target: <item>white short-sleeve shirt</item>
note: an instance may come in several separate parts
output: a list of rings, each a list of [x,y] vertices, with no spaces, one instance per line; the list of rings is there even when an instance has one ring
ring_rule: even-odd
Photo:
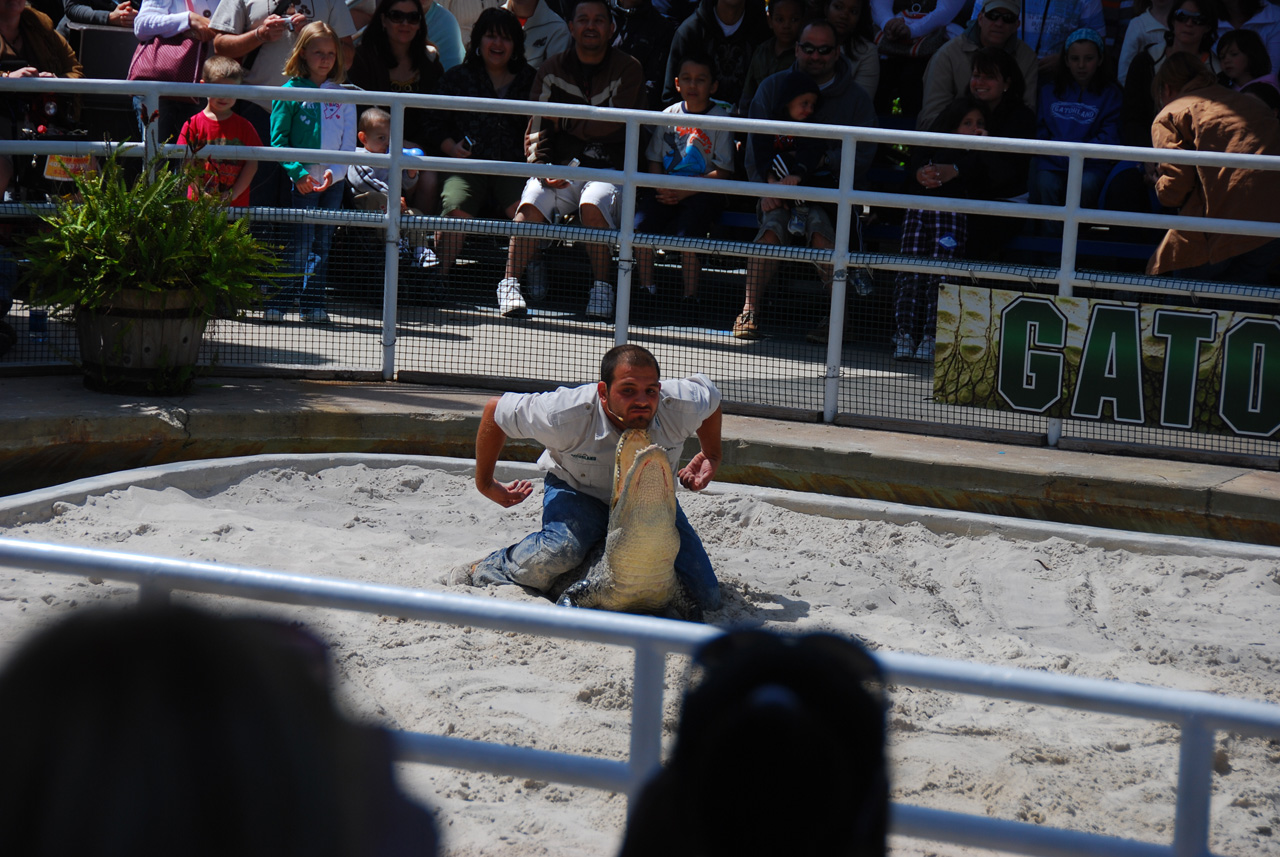
[[[530,394],[508,393],[501,397],[495,411],[495,423],[510,437],[533,439],[546,448],[537,463],[543,470],[554,474],[575,488],[608,503],[611,499],[615,453],[621,433],[608,419],[600,402],[597,383],[571,387],[563,387],[551,392]],[[674,470],[678,465],[684,443],[720,405],[721,395],[711,379],[701,373],[683,379],[662,381],[656,414],[649,428],[651,440],[665,450]]]

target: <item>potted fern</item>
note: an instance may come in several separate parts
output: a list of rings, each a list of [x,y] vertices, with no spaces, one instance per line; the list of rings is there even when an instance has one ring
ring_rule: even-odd
[[[99,391],[177,395],[188,391],[194,378],[198,352],[208,319],[216,313],[241,310],[255,303],[277,260],[250,232],[246,220],[229,218],[219,198],[201,193],[188,199],[188,186],[202,186],[199,164],[191,156],[174,165],[159,158],[137,177],[129,180],[116,148],[102,161],[100,171],[75,174],[73,193],[57,202],[55,210],[41,217],[44,225],[25,245],[28,262],[24,275],[34,304],[74,314],[86,387]]]

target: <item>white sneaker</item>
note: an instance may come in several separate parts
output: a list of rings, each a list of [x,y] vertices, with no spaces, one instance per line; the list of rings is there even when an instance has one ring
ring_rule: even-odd
[[[615,301],[613,286],[605,281],[596,281],[589,292],[589,299],[586,310],[586,315],[591,318],[612,319],[614,315]]]
[[[417,266],[424,268],[432,267],[438,264],[438,260],[434,251],[428,247],[422,246],[415,249],[414,255]]]
[[[914,352],[913,341],[909,335],[902,333],[896,333],[893,338],[893,359],[898,360],[907,360],[912,358]]]
[[[934,337],[925,336],[914,354],[913,360],[920,362],[933,363],[935,354],[935,341]]]
[[[526,316],[527,311],[527,305],[521,293],[518,279],[512,278],[504,278],[499,284],[496,291],[500,314],[505,317],[513,318]]]
[[[319,308],[301,310],[300,317],[303,322],[315,324],[327,324],[331,321],[325,309]]]
[[[282,311],[278,309],[270,308],[264,311],[263,318],[266,323],[273,324],[281,324],[284,320],[284,315]]]

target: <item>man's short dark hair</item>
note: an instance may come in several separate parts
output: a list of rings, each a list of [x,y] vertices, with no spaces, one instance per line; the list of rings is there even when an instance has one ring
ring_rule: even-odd
[[[801,28],[801,35],[806,30],[815,27],[826,29],[832,36],[833,41],[838,45],[840,40],[835,27],[830,21],[825,18],[818,18],[809,21]]]
[[[578,7],[585,3],[594,3],[603,6],[606,12],[612,16],[612,12],[608,0],[572,0],[568,10],[566,21],[570,22],[575,18]]]
[[[637,345],[625,344],[610,349],[603,357],[601,363],[601,379],[607,387],[611,386],[617,368],[621,365],[636,367],[651,367],[655,373],[661,376],[659,365],[653,354],[645,348]]]

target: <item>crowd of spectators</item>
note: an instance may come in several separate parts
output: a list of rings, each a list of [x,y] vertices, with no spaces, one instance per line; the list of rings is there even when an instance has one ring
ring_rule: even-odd
[[[1151,147],[1153,122],[1167,105],[1156,81],[1171,58],[1187,54],[1220,86],[1198,86],[1196,97],[1222,102],[1225,93],[1256,97],[1264,106],[1252,135],[1270,152],[1280,94],[1273,71],[1280,65],[1280,9],[1265,0],[1150,0],[1107,6],[1098,0],[774,0],[401,0],[197,0],[142,0],[140,8],[110,0],[0,0],[0,74],[81,76],[72,43],[90,27],[132,27],[140,43],[158,37],[207,43],[210,52],[242,62],[245,84],[285,85],[286,63],[306,25],[323,21],[334,35],[344,78],[364,89],[528,101],[528,114],[408,110],[402,144],[430,155],[622,169],[623,125],[603,119],[580,121],[538,116],[538,101],[789,120],[785,95],[812,85],[818,90],[807,121],[849,125],[884,124],[954,132],[958,99],[979,111],[986,135]],[[620,189],[616,184],[423,172],[415,177],[409,209],[460,218],[508,217],[529,223],[575,217],[584,227],[617,228]],[[829,144],[815,161],[780,173],[774,159],[796,143],[789,134],[735,135],[731,163],[692,120],[642,143],[643,169],[677,174],[831,186],[839,172],[840,146]],[[942,167],[941,185],[964,169],[963,196],[1062,206],[1065,160],[986,152]],[[1154,212],[1183,204],[1157,189],[1164,174],[1152,165],[1092,161],[1087,164],[1082,201],[1086,205]],[[757,202],[758,242],[829,246],[833,211],[764,195]],[[503,316],[522,316],[532,295],[522,282],[536,242],[516,238],[496,297]],[[753,259],[734,336],[760,336],[760,301],[777,264]],[[639,216],[646,229],[658,222],[683,235],[714,225],[717,201],[666,195],[665,207],[687,203],[712,214],[691,225],[651,199]],[[612,319],[615,299],[607,245],[591,246],[592,283],[587,316]],[[250,197],[254,205],[290,205],[299,202],[279,164],[262,161],[254,176]],[[967,222],[967,256],[997,258],[1014,230],[980,217]],[[235,107],[264,141],[271,139],[271,102],[239,101]],[[445,230],[436,236],[437,252],[418,256],[447,275],[462,238]],[[161,135],[172,137],[199,105],[176,100],[161,105]],[[864,182],[874,147],[859,145],[855,182]],[[697,272],[686,264],[684,298],[697,302]],[[925,189],[919,175],[902,171],[901,190]],[[0,181],[8,185],[13,166],[0,157]],[[1179,143],[1203,149],[1203,137]],[[12,137],[17,119],[0,132]]]

